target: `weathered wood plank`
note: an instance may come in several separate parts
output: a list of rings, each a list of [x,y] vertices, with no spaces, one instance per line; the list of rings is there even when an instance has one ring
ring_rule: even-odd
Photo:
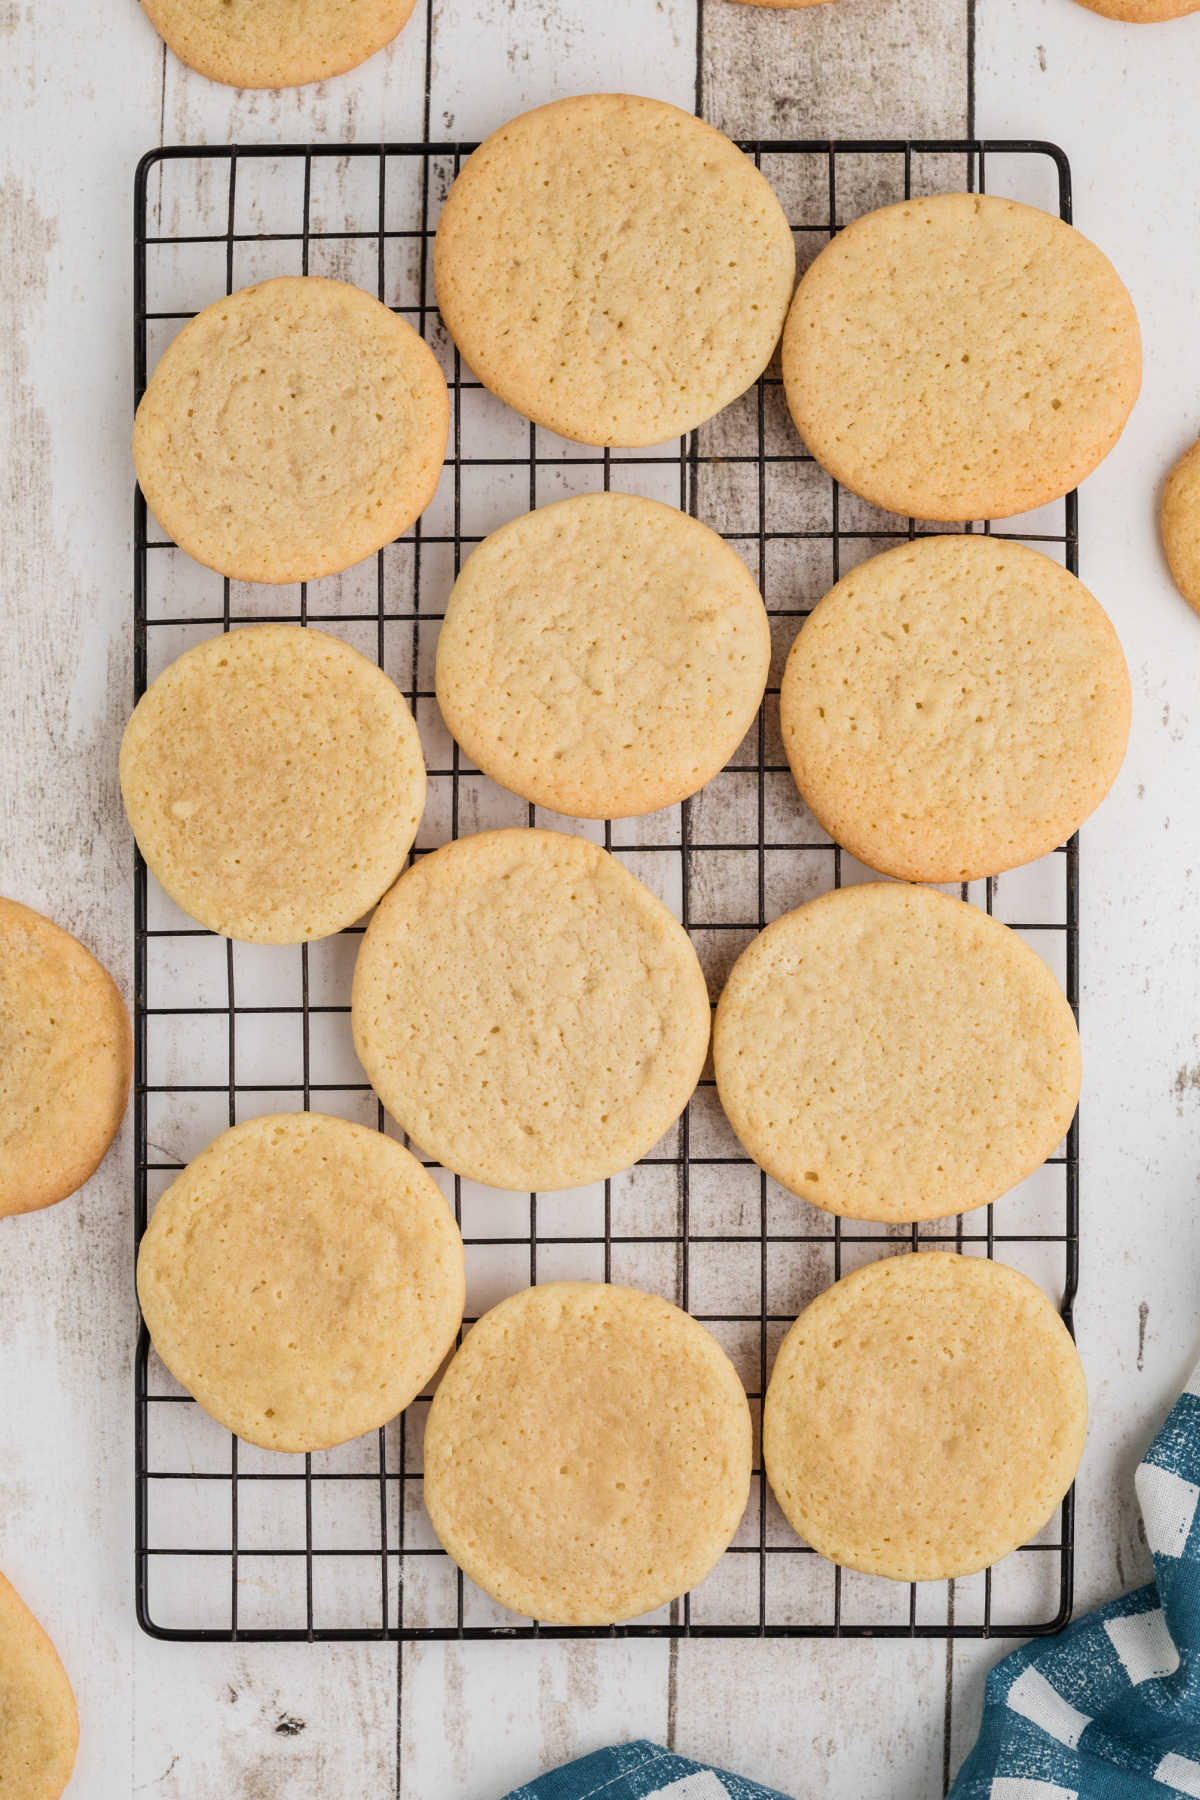
[[[399,1738],[404,1767],[398,1800],[491,1800],[547,1769],[609,1743],[644,1737],[663,1743],[669,1733],[668,1644],[654,1641],[434,1644],[405,1646]]]
[[[856,0],[789,9],[740,4],[740,0],[703,0],[702,104],[706,118],[734,136],[784,138],[960,136],[966,131],[968,108],[968,0]]]
[[[942,1643],[868,1643],[850,1640],[773,1640],[768,1642],[684,1643],[679,1648],[674,1733],[680,1750],[809,1800],[924,1800],[940,1792],[946,1648]]]

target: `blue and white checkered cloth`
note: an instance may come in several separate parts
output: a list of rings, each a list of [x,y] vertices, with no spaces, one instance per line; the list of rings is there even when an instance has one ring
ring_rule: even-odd
[[[690,1761],[648,1741],[639,1741],[598,1751],[543,1776],[507,1796],[507,1800],[591,1800],[602,1795],[603,1800],[788,1800],[785,1796],[740,1777]]]
[[[1155,1581],[1083,1618],[1055,1638],[1039,1641],[1003,1659],[989,1675],[980,1735],[952,1789],[948,1800],[1165,1800],[1181,1795],[1200,1800],[1200,1366],[1155,1438],[1137,1474],[1136,1487],[1155,1570]],[[518,1790],[507,1800],[774,1800],[786,1797],[737,1776],[691,1762],[646,1741],[597,1751]]]
[[[1056,1637],[1026,1647],[1001,1661],[988,1678],[980,1736],[951,1791],[951,1800],[1170,1800],[1170,1795],[1200,1795],[1200,1366],[1151,1445],[1136,1477],[1136,1488],[1156,1580],[1083,1618]]]

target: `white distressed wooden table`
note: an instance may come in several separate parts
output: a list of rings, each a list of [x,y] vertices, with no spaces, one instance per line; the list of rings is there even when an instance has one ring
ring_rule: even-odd
[[[1063,0],[848,0],[810,12],[778,13],[701,0],[591,0],[435,0],[428,101],[424,6],[389,53],[326,87],[275,96],[239,95],[190,75],[164,53],[133,0],[0,0],[0,887],[78,931],[129,987],[131,854],[117,795],[115,753],[130,697],[131,175],[138,156],[155,143],[474,138],[532,103],[594,88],[638,90],[694,106],[731,133],[802,136],[980,132],[1057,139],[1074,162],[1077,222],[1111,253],[1135,293],[1147,345],[1144,396],[1123,441],[1081,494],[1082,572],[1117,621],[1134,675],[1134,741],[1117,789],[1083,835],[1083,1242],[1078,1324],[1095,1421],[1079,1484],[1077,1594],[1083,1607],[1142,1577],[1146,1564],[1129,1482],[1139,1452],[1200,1344],[1200,956],[1200,622],[1172,591],[1154,535],[1155,489],[1167,464],[1200,430],[1200,157],[1200,15],[1166,28],[1122,29]],[[385,1800],[489,1800],[540,1769],[613,1738],[644,1733],[812,1800],[934,1800],[972,1737],[984,1674],[1001,1645],[830,1641],[210,1647],[161,1645],[139,1637],[132,1615],[131,1154],[127,1134],[82,1197],[42,1215],[0,1223],[0,1562],[50,1627],[77,1682],[84,1735],[74,1790],[89,1800]]]

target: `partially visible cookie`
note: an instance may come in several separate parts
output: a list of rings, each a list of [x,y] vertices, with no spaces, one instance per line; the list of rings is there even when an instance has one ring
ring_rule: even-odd
[[[145,10],[160,35],[183,62],[217,82],[248,89],[295,87],[320,81],[355,68],[392,40],[407,22],[416,0],[306,0],[301,8],[292,0],[141,0]]]
[[[390,1113],[427,1153],[458,1174],[502,1189],[544,1191],[584,1185],[627,1168],[648,1152],[677,1120],[698,1084],[708,1047],[710,1015],[705,979],[688,936],[662,903],[609,853],[578,835],[510,828],[461,838],[421,858],[382,901],[366,930],[355,968],[352,1003],[354,1042],[369,1079]]]
[[[1181,593],[1196,610],[1200,612],[1200,440],[1176,462],[1166,482],[1161,502],[1160,523],[1163,546],[1175,582]]]
[[[835,890],[775,920],[739,956],[717,1005],[712,1055],[720,1099],[734,1131],[752,1158],[783,1186],[829,1212],[862,1219],[905,1223],[952,1215],[997,1199],[1046,1160],[1069,1128],[1080,1092],[1080,1041],[1071,1008],[1049,968],[1014,931],[975,907],[926,887],[874,883]]]
[[[701,120],[662,101],[630,95],[599,94],[560,100],[522,115],[494,132],[470,157],[451,190],[437,228],[434,268],[439,311],[462,356],[486,387],[533,421],[581,443],[634,447],[659,443],[699,426],[744,392],[764,370],[778,342],[794,281],[794,248],[787,220],[766,179],[729,139]]]
[[[1096,13],[1123,22],[1139,24],[1165,21],[1188,15],[1200,9],[1200,0],[1079,0],[1079,3]]]
[[[818,255],[798,287],[783,337],[782,368],[788,406],[808,449],[829,473],[855,493],[890,512],[943,522],[998,518],[1029,510],[1068,493],[1113,449],[1138,394],[1141,375],[1140,334],[1131,298],[1107,257],[1083,235],[1051,214],[999,196],[949,194],[901,202],[866,214],[844,228]]]
[[[646,1613],[687,1591],[707,1575],[729,1543],[747,1505],[752,1459],[751,1421],[745,1392],[725,1352],[700,1324],[659,1296],[603,1283],[536,1285],[501,1301],[472,1328],[436,1390],[424,1441],[424,1497],[436,1532],[446,1550],[473,1581],[511,1610],[559,1625],[604,1625]]]
[[[950,882],[989,876],[1033,860],[1066,841],[1106,794],[1123,760],[1129,732],[1130,683],[1121,645],[1105,613],[1084,586],[1062,566],[1024,545],[978,534],[919,538],[858,565],[821,600],[799,633],[785,668],[780,697],[780,728],[792,773],[809,809],[833,839],[873,869],[911,881]]]
[[[838,1564],[901,1581],[937,1580],[980,1571],[1031,1538],[1047,1523],[1072,1482],[1085,1444],[1087,1391],[1077,1351],[1061,1319],[1042,1291],[1021,1273],[984,1258],[932,1251],[892,1257],[855,1270],[819,1296],[798,1318],[783,1341],[770,1378],[764,1409],[763,1450],[767,1478],[790,1524],[815,1549]]]
[[[440,479],[448,431],[449,405],[446,384],[433,353],[413,328],[367,292],[337,280],[291,275],[262,282],[214,302],[183,327],[156,367],[137,410],[132,444],[137,477],[149,509],[170,538],[197,561],[231,578],[277,584],[311,580],[355,565],[407,530],[428,504]]]
[[[69,1680],[51,1641],[9,1582],[0,1574],[0,1788],[5,1800],[57,1800],[69,1783],[75,1762],[79,1733],[77,1711]]]
[[[526,514],[494,532],[470,554],[451,593],[437,647],[436,694],[447,727],[472,760],[496,781],[525,798],[563,814],[593,818],[627,817],[671,805],[697,791],[726,764],[754,720],[766,684],[771,648],[768,619],[757,587],[743,560],[714,531],[673,507],[632,495],[607,492],[567,499]]]
[[[296,943],[338,932],[364,915],[396,878],[411,847],[425,803],[425,770],[416,726],[402,694],[374,662],[325,632],[288,624],[264,624],[216,636],[189,648],[154,681],[137,705],[124,734],[120,756],[120,784],[131,829],[151,871],[178,905],[209,929],[245,942]]]
[[[41,915],[15,901],[0,898],[0,1216],[34,1211],[64,1199],[86,1182],[102,1160],[123,1119],[131,1081],[132,1037],[128,1012],[111,976],[74,937]]]
[[[267,1449],[296,1452],[332,1447],[386,1424],[405,1408],[435,1374],[462,1321],[465,1253],[454,1219],[434,1180],[404,1147],[382,1134],[328,1115],[272,1114],[232,1127],[189,1164],[158,1201],[139,1250],[138,1297],[155,1349],[167,1368],[211,1415],[239,1437]]]

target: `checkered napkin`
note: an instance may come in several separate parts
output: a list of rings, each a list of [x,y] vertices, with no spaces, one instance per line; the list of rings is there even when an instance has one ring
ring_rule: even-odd
[[[1081,1619],[1057,1636],[1028,1646],[1001,1661],[988,1678],[980,1736],[951,1791],[950,1800],[1170,1800],[1170,1795],[1200,1796],[1200,1365],[1137,1470],[1136,1487],[1156,1581]]]
[[[509,1795],[506,1800],[604,1800],[786,1800],[785,1796],[739,1777],[685,1759],[646,1740],[601,1750],[545,1775]]]

